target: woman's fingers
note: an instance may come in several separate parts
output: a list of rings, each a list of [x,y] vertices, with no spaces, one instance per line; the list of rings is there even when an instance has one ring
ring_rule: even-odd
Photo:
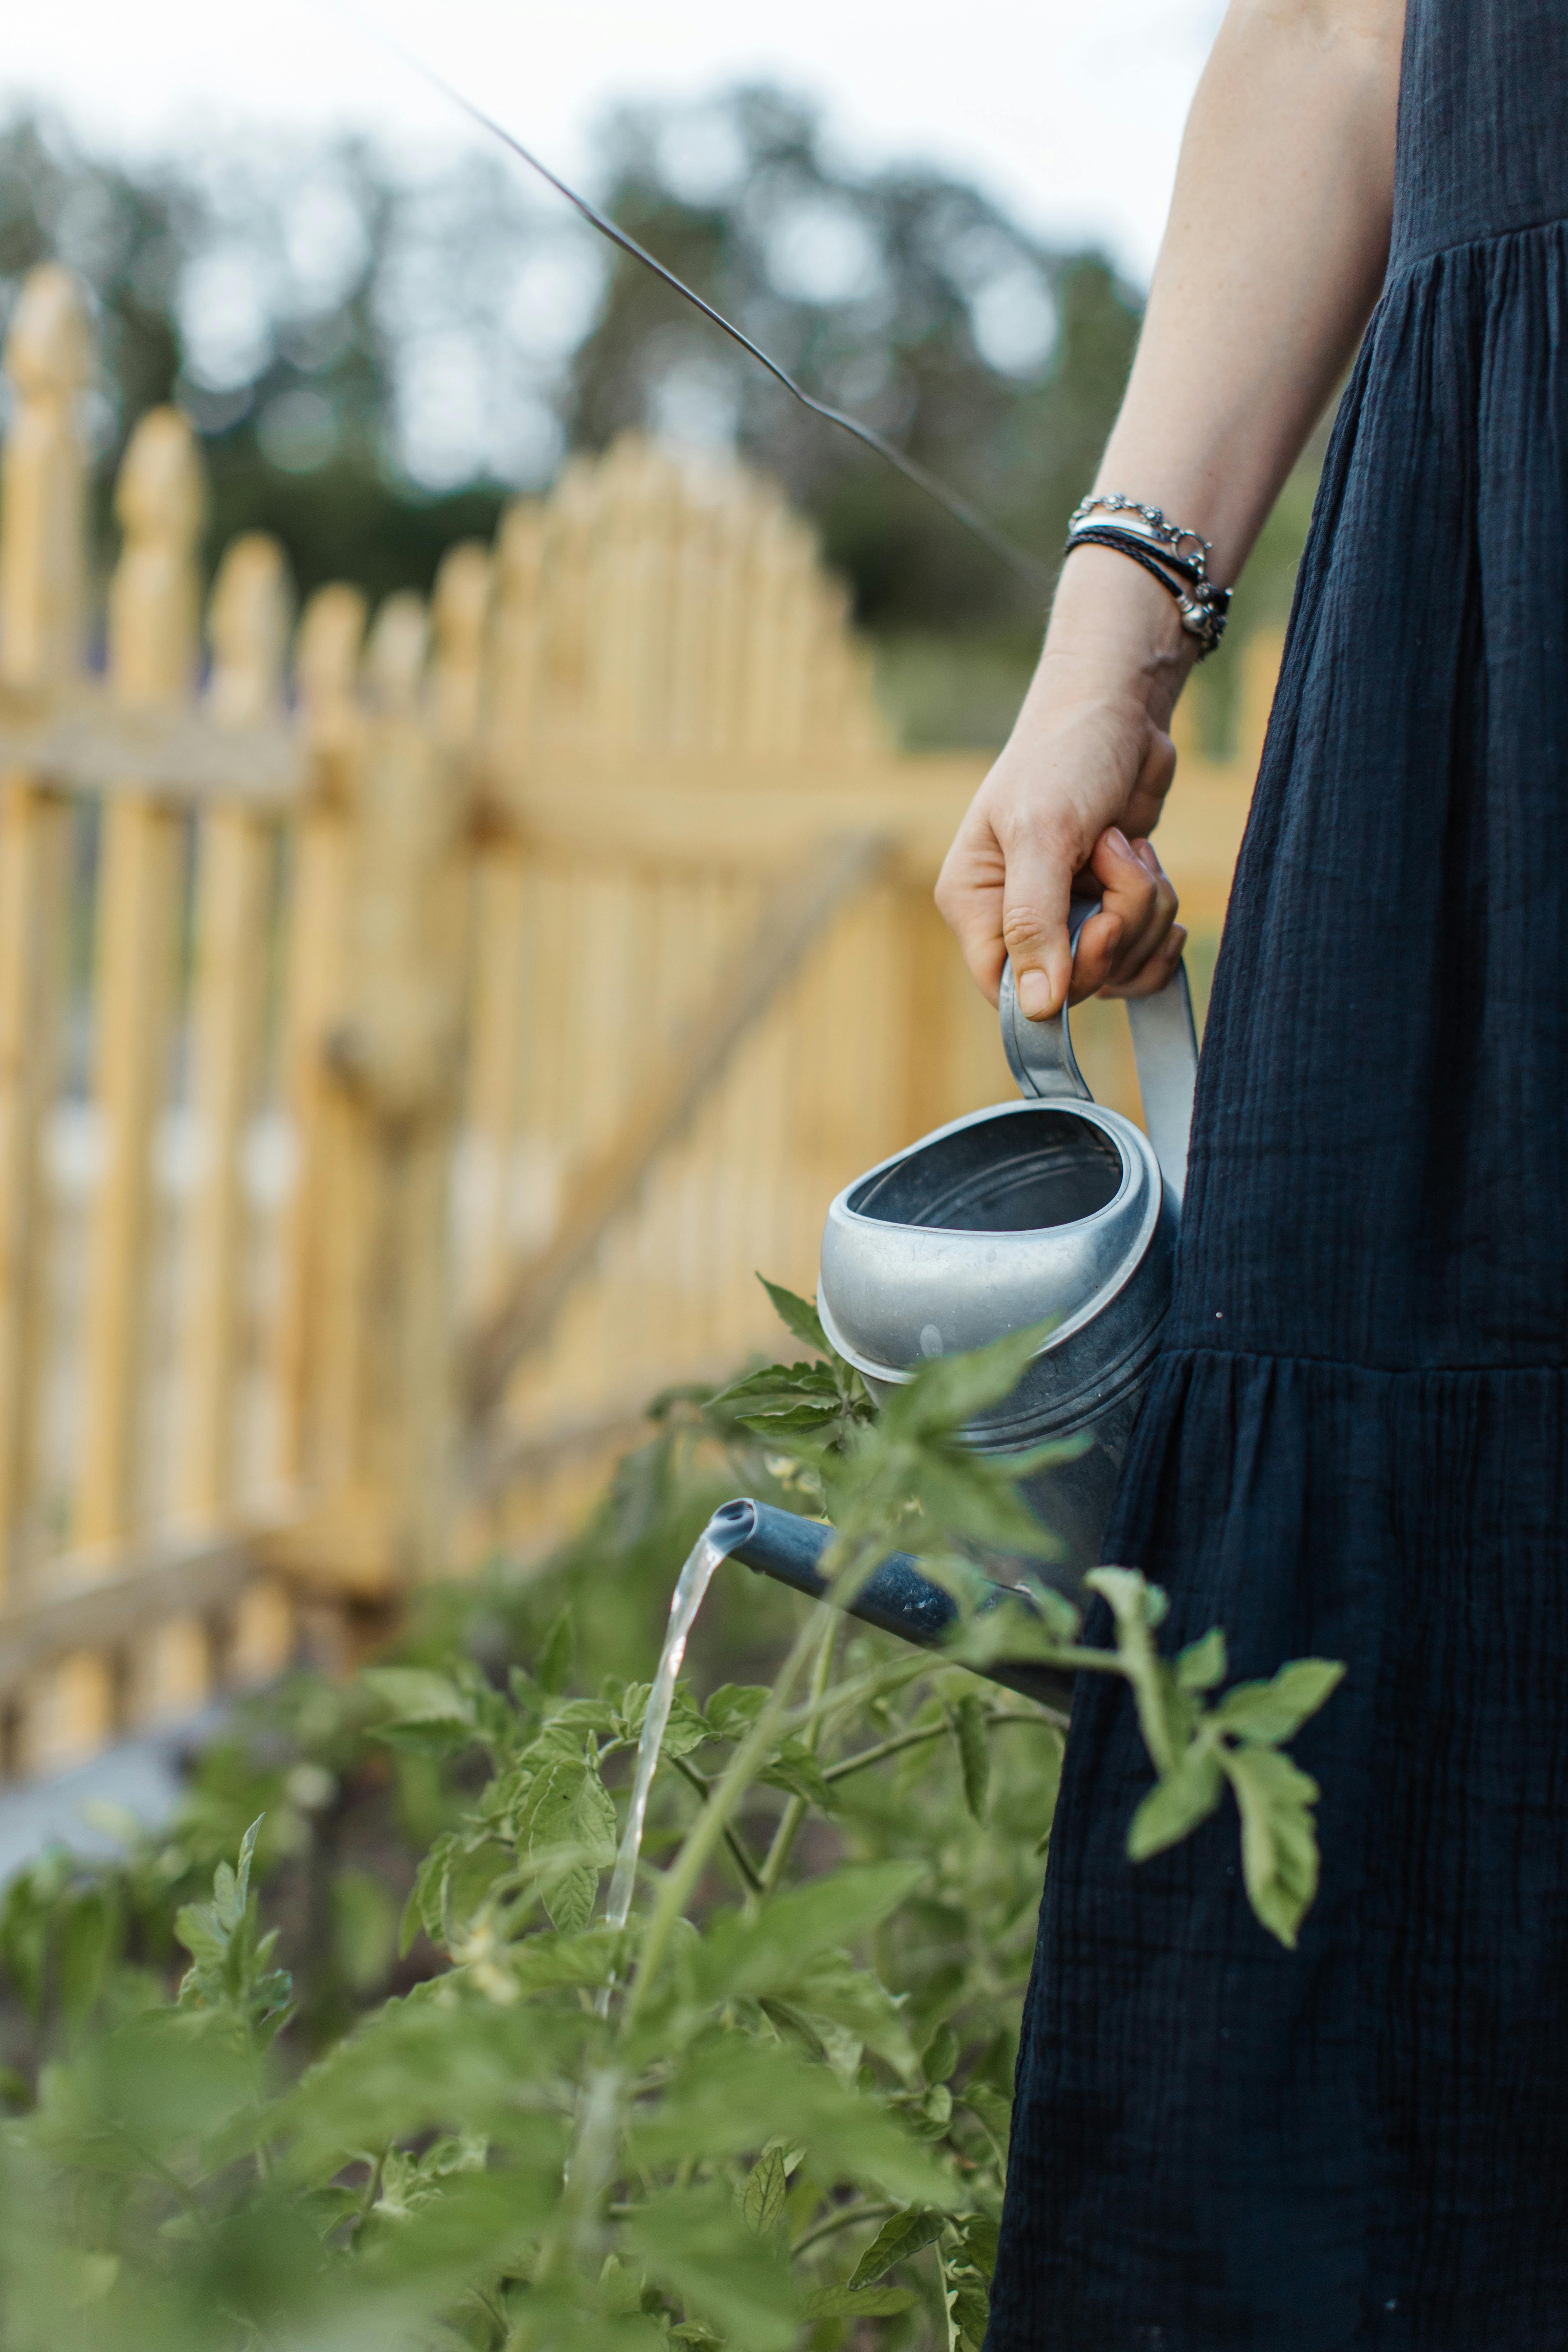
[[[1135,985],[1169,935],[1176,913],[1177,897],[1149,842],[1130,842],[1118,827],[1110,827],[1099,837],[1089,862],[1089,876],[1099,887],[1104,911],[1120,919],[1119,934],[1112,948],[1087,963],[1081,954],[1074,974],[1074,1000],[1105,987],[1120,992]]]
[[[1043,1020],[1058,1013],[1067,999],[1075,967],[1068,923],[1073,876],[1073,857],[1049,838],[1025,833],[1007,845],[1002,911],[1003,943],[1011,962],[1020,1007],[1030,1020]],[[1116,924],[1114,908],[1109,919]]]
[[[1188,939],[1187,927],[1176,922],[1131,982],[1109,985],[1104,992],[1114,997],[1134,998],[1156,993],[1165,986],[1173,974]]]
[[[976,803],[969,809],[944,860],[934,895],[938,910],[954,934],[971,974],[982,992],[996,1004],[1005,954],[1002,935],[1002,912],[1006,870],[1005,856],[984,813]]]
[[[969,810],[945,860],[935,892],[937,908],[956,936],[973,976],[992,1003],[996,1003],[1004,959],[1011,957],[1020,1003],[1028,1017],[1041,1020],[1058,1011],[1067,994],[1073,966],[1068,929],[1068,912],[1076,857],[1052,837],[1023,825],[1004,844],[980,799]],[[1112,940],[1121,928],[1114,916],[1105,928]]]

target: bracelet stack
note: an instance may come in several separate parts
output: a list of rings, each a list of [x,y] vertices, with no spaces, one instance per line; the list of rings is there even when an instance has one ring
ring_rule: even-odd
[[[1199,640],[1199,661],[1214,651],[1224,635],[1232,592],[1209,580],[1206,566],[1211,545],[1195,532],[1171,523],[1158,507],[1143,505],[1117,492],[1086,496],[1070,518],[1065,555],[1084,545],[1104,545],[1128,556],[1163,585],[1177,604],[1183,629]],[[1096,521],[1097,509],[1114,520]]]

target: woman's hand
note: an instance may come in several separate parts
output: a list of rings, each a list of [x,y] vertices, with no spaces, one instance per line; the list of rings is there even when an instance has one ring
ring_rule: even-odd
[[[1174,691],[1192,657],[1171,631],[1164,593],[1112,552],[1088,549],[1075,557],[1079,623],[1091,598],[1097,627],[1065,644],[1059,618],[1008,744],[977,792],[945,860],[936,890],[937,908],[954,932],[975,982],[994,1003],[1005,957],[1011,957],[1021,1005],[1028,1018],[1042,1019],[1105,987],[1124,994],[1152,993],[1168,981],[1186,936],[1175,919],[1176,896],[1149,841],[1174,772],[1175,751],[1167,730]],[[1080,876],[1082,894],[1100,898],[1102,910],[1084,926],[1074,959],[1068,938],[1068,900]],[[1142,661],[1121,651],[1142,636]]]
[[[1234,583],[1264,517],[1351,356],[1383,279],[1389,245],[1404,0],[1231,0],[1188,120],[1173,205],[1126,396],[1094,486],[1152,503],[1211,542],[1210,578]],[[1174,770],[1169,715],[1195,652],[1164,589],[1112,549],[1078,550],[1062,570],[1043,659],[1010,741],[976,796],[943,866],[936,898],[979,985],[994,1002],[1005,954],[1011,953],[1025,1012],[1037,1020],[1107,984],[1121,993],[1162,986],[1181,950],[1173,896],[1147,842]],[[1068,955],[1066,916],[1074,876],[1089,877],[1105,907]]]

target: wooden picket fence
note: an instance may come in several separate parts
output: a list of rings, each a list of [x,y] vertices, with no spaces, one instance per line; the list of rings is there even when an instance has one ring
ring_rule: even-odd
[[[252,533],[224,550],[201,614],[202,465],[186,422],[165,408],[137,424],[115,492],[121,545],[100,616],[88,565],[80,397],[95,365],[79,289],[52,265],[26,281],[5,347],[11,397],[0,496],[0,1772],[37,1775],[277,1669],[303,1644],[331,1659],[374,1634],[411,1580],[459,1570],[498,1549],[535,1555],[569,1527],[655,1389],[721,1372],[774,1339],[755,1268],[809,1288],[825,1202],[851,1174],[932,1124],[1010,1091],[989,1011],[972,992],[930,902],[940,856],[984,761],[900,755],[889,740],[837,584],[773,488],[737,468],[685,465],[637,439],[569,467],[549,497],[511,506],[492,546],[454,546],[426,604],[399,593],[373,617],[353,587],[323,588],[295,620],[279,548]],[[1275,657],[1258,648],[1239,753],[1224,770],[1194,760],[1163,841],[1200,937],[1217,935]],[[1090,1007],[1083,1056],[1101,1092],[1136,1108],[1119,1009]]]

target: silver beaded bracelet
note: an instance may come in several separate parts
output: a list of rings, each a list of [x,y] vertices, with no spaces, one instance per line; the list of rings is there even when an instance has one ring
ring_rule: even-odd
[[[1115,492],[1086,496],[1070,517],[1065,555],[1084,545],[1104,545],[1128,556],[1163,585],[1177,603],[1182,628],[1200,641],[1199,660],[1215,651],[1225,631],[1232,592],[1209,580],[1205,564],[1212,547],[1199,533],[1169,521],[1162,509]],[[1097,509],[1118,520],[1100,523],[1093,519]]]

